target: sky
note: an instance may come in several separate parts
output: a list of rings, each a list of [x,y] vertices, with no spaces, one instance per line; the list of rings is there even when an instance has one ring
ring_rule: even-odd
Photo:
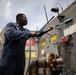
[[[56,7],[58,7],[60,11],[60,14],[62,12],[61,7],[62,7],[64,11],[71,3],[75,1],[76,0],[0,0],[0,33],[4,27],[5,27],[7,23],[12,22],[16,22],[15,17],[17,16],[15,15],[19,13],[23,13],[27,16],[28,22],[28,23],[26,27],[27,28],[32,31],[36,30],[40,30],[47,22],[46,15],[45,16],[44,4],[46,9],[48,20],[51,19],[52,16],[55,16],[56,18],[57,14],[53,12],[51,12],[51,8]]]

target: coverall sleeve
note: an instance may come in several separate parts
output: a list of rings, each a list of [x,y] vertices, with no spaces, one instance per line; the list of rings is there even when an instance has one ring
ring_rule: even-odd
[[[20,29],[16,29],[15,25],[12,23],[8,23],[6,26],[4,36],[5,34],[5,36],[8,40],[12,40],[23,39],[27,39],[31,37],[31,34],[29,30],[27,30],[21,31]]]

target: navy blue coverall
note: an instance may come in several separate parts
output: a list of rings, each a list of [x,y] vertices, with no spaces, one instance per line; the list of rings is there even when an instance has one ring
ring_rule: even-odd
[[[25,49],[24,51],[25,47],[25,43],[27,39],[31,37],[31,34],[29,30],[25,28],[25,29],[20,27],[17,23],[13,23],[11,22],[6,25],[5,34],[4,32],[5,39],[3,51],[2,58],[3,64],[2,71],[2,75],[23,75],[24,71],[25,63]]]

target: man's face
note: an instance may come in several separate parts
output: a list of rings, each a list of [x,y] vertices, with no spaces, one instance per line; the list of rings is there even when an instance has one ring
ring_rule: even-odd
[[[23,26],[26,25],[27,25],[27,17],[24,15],[23,14],[20,20],[20,21]]]

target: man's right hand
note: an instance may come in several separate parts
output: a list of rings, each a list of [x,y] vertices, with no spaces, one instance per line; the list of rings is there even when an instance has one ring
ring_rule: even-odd
[[[31,32],[31,36],[34,37],[36,37],[38,34],[35,32]]]

